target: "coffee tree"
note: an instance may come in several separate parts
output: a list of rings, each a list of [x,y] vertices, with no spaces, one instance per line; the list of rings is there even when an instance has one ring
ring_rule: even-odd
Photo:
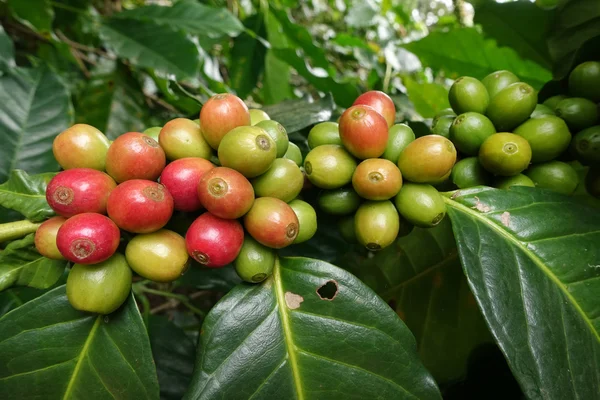
[[[600,391],[600,299],[600,58],[600,10],[592,0],[444,3],[385,1],[234,2],[182,0],[169,2],[68,0],[6,1],[0,9],[0,398],[236,399],[462,399],[467,398],[594,399]]]

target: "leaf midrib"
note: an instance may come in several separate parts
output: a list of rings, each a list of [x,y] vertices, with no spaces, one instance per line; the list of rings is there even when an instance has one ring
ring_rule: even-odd
[[[79,354],[77,363],[69,380],[67,388],[63,397],[63,400],[67,400],[70,396],[73,389],[74,384],[76,380],[83,361],[87,355],[88,349],[91,343],[100,324],[102,316],[98,316]]]
[[[287,307],[283,290],[280,268],[281,268],[279,259],[276,257],[273,273],[273,278],[276,298],[278,305],[278,310],[280,315],[286,349],[289,357],[289,362],[292,372],[298,400],[304,400],[304,397],[298,364],[296,350],[291,329]]]
[[[511,242],[528,256],[541,271],[552,280],[563,294],[569,301],[575,309],[581,316],[598,342],[600,342],[600,333],[596,331],[591,321],[582,309],[577,301],[568,291],[565,286],[558,278],[543,262],[539,257],[524,246],[522,242],[518,240],[495,223],[489,220],[477,212],[443,195],[444,201],[451,207],[460,210],[473,218],[478,220]],[[510,209],[505,210],[510,212]]]

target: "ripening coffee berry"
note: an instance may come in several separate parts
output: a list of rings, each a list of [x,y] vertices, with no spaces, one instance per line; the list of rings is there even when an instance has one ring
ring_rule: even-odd
[[[173,198],[175,210],[190,212],[196,211],[201,209],[202,205],[197,195],[197,189],[198,183],[204,174],[216,166],[204,158],[190,157],[176,160],[167,165],[161,174],[160,179],[160,183],[164,185]]]
[[[34,239],[35,246],[38,252],[43,256],[51,259],[60,260],[64,260],[64,258],[58,249],[56,241],[57,234],[59,229],[67,219],[63,217],[57,216],[45,221],[37,228]]]
[[[389,127],[394,125],[396,114],[395,106],[391,98],[384,92],[372,90],[362,94],[354,101],[353,105],[366,105],[371,107],[384,117]]]
[[[107,137],[100,131],[92,126],[84,124],[76,124],[61,133],[54,139],[52,148],[54,156],[61,167],[65,170],[76,168],[89,168],[101,171],[105,170],[106,156],[110,143]]]
[[[174,204],[172,196],[162,184],[146,180],[140,180],[136,179],[127,181],[120,184],[112,191],[108,199],[107,206],[108,215],[120,228],[133,233],[147,233],[156,231],[165,226],[173,214]]]
[[[115,182],[108,174],[93,169],[85,168],[77,168],[60,172],[52,178],[47,187],[46,192],[46,199],[51,208],[58,214],[67,218],[77,214],[89,212],[105,214],[107,201],[109,195],[116,186]]]
[[[299,221],[293,209],[286,203],[279,199],[268,197],[262,197],[256,199],[251,209],[244,217],[244,226],[250,235],[261,244],[273,248],[283,248],[293,243],[297,236],[299,231]]]
[[[201,204],[211,213],[220,218],[229,219],[235,219],[240,217],[247,213],[252,206],[255,197],[253,188],[250,182],[240,173],[230,168],[224,167],[217,167],[207,172],[200,180],[197,186],[197,196],[200,200]]]
[[[383,116],[374,109],[365,105],[356,105],[347,109],[340,118],[339,127],[340,138],[345,148],[354,156],[360,159],[375,158],[380,156],[385,152],[389,134],[388,129],[388,124]]]
[[[222,267],[234,261],[238,255],[242,246],[244,239],[244,233],[243,228],[239,221],[230,219],[223,219],[215,216],[208,212],[198,217],[191,225],[188,230],[185,238],[188,254],[203,266],[214,268]]]
[[[244,102],[238,97],[232,94],[224,93],[212,96],[202,107],[200,114],[200,122],[202,129],[202,133],[207,142],[213,149],[217,150],[222,139],[228,132],[237,127],[242,126],[251,126],[251,121],[249,111]]]
[[[200,125],[192,120],[181,118],[177,118],[168,122],[161,130],[158,138],[158,142],[169,160],[175,160],[190,157],[196,157],[206,159],[210,159],[212,153],[212,149],[202,135]]]
[[[166,164],[166,160],[165,153],[159,145],[157,141],[148,136],[138,132],[128,132],[115,139],[108,150],[106,161],[106,171],[118,183],[133,179],[157,180]]]
[[[116,251],[120,240],[120,232],[116,224],[110,219],[103,215],[95,213],[85,213],[75,215],[64,222],[57,232],[56,241],[57,247],[64,258],[74,263],[85,264],[95,264],[106,260],[112,256]]]

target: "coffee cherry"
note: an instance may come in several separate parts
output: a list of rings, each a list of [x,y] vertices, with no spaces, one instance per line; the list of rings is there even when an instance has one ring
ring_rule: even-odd
[[[163,185],[151,181],[135,179],[127,181],[120,184],[112,191],[108,199],[107,206],[108,215],[120,228],[133,233],[148,233],[156,231],[165,226],[171,217],[173,212],[174,206],[173,198]]]
[[[222,166],[231,168],[241,172],[246,178],[252,178],[260,175],[267,171],[277,156],[277,150],[276,143],[265,130],[257,126],[245,126],[233,129],[225,135],[220,143],[218,151],[218,157]]]
[[[212,96],[202,107],[200,114],[200,121],[203,136],[213,149],[217,150],[222,139],[228,132],[237,127],[251,125],[251,121],[249,111],[244,102],[238,97],[231,94],[225,93]]]
[[[76,168],[89,168],[101,171],[105,170],[106,157],[110,142],[102,132],[92,126],[84,124],[76,124],[61,133],[54,139],[52,148],[54,156],[61,167],[65,170]]]
[[[148,136],[138,132],[129,132],[120,136],[113,142],[108,150],[106,161],[106,171],[118,183],[133,179],[157,180],[166,164],[166,159],[164,151],[155,140]]]
[[[208,212],[198,217],[192,224],[188,230],[185,238],[188,254],[203,266],[214,268],[222,267],[234,261],[238,255],[242,246],[244,238],[244,232],[242,226],[239,221],[235,220],[219,218]]]
[[[106,260],[112,256],[116,251],[120,240],[120,232],[116,224],[107,217],[103,215],[95,213],[84,213],[75,215],[62,224],[57,233],[56,240],[57,247],[63,257],[68,260],[74,263],[85,264],[95,264]]]
[[[93,265],[74,264],[69,273],[66,285],[66,294],[70,304],[77,310],[102,314],[110,314],[119,308],[126,300],[131,290],[132,280],[132,274],[124,256],[117,253],[106,261]]]
[[[215,167],[211,162],[202,158],[190,157],[176,160],[167,165],[161,174],[160,179],[160,183],[164,185],[173,198],[175,210],[190,212],[196,211],[201,209],[202,205],[197,195],[197,189],[198,183],[204,174]]]
[[[253,188],[250,182],[240,173],[230,168],[224,167],[217,167],[207,172],[200,180],[197,186],[197,196],[204,207],[211,213],[219,218],[230,219],[235,219],[240,217],[247,213],[252,206],[255,197]]]
[[[262,197],[256,199],[251,209],[244,217],[244,226],[250,235],[260,243],[271,248],[282,248],[291,244],[297,237],[299,230],[299,221],[293,209],[286,203],[279,199],[268,197]]]
[[[256,283],[263,281],[271,275],[275,263],[276,255],[274,250],[262,245],[256,241],[251,236],[246,235],[241,249],[239,254],[235,260],[234,265],[237,273],[245,282]]]
[[[37,228],[34,239],[35,246],[38,252],[43,256],[51,259],[60,260],[64,260],[64,258],[58,249],[56,241],[57,234],[59,229],[67,219],[63,217],[57,216],[45,221]]]
[[[339,127],[340,137],[344,146],[351,154],[360,159],[375,158],[380,156],[384,153],[388,139],[388,125],[384,117],[371,107],[364,105],[357,105],[349,108],[344,112],[340,118]]]
[[[158,282],[169,282],[179,278],[188,267],[188,255],[184,238],[175,232],[164,229],[155,232],[138,235],[131,239],[127,245],[125,253],[126,258],[129,265],[136,273],[145,278]]]
[[[115,181],[107,174],[93,169],[85,168],[77,168],[64,171],[59,173],[51,179],[46,190],[46,199],[51,208],[60,215],[66,217],[70,217],[77,214],[88,212],[105,214],[107,201],[109,195],[116,186]]]
[[[200,125],[192,120],[181,118],[177,118],[168,122],[161,130],[158,138],[158,142],[169,160],[174,160],[191,157],[196,157],[206,159],[210,159],[212,153],[212,149],[202,135]]]
[[[354,102],[353,105],[366,105],[371,107],[385,118],[389,128],[395,123],[396,111],[394,103],[390,97],[386,93],[379,91],[369,91],[359,96]]]
[[[317,230],[317,217],[316,212],[312,206],[308,203],[299,199],[295,199],[288,204],[294,210],[299,222],[299,231],[297,236],[293,243],[301,243],[307,241],[313,237]]]

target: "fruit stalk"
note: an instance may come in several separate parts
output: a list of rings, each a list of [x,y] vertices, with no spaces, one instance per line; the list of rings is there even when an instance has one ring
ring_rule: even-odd
[[[27,220],[22,220],[8,223],[0,224],[0,242],[3,242],[20,238],[30,233],[34,233],[41,224],[42,223],[34,223]]]

